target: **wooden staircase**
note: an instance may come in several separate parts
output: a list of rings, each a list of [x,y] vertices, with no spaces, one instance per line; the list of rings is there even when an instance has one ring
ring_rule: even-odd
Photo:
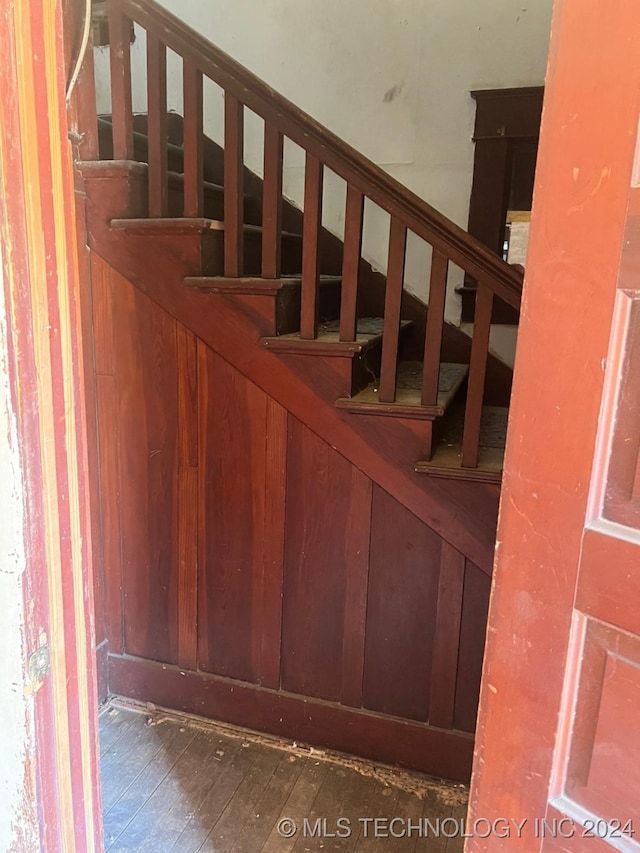
[[[446,681],[447,699],[438,698],[440,686],[432,684],[432,710],[421,729],[403,729],[412,745],[395,757],[384,746],[386,728],[376,729],[369,745],[354,745],[354,750],[457,778],[467,778],[471,754],[467,735],[454,742],[435,731],[456,729],[454,706],[464,619],[474,619],[472,632],[481,651],[491,568],[510,388],[509,373],[488,354],[493,297],[519,308],[522,276],[450,221],[151,0],[110,0],[109,4],[112,116],[97,120],[91,56],[85,65],[71,112],[77,158],[78,199],[90,249],[115,272],[112,297],[125,280],[210,351],[217,354],[303,426],[437,535],[442,550],[433,673]],[[472,341],[443,321],[450,264],[455,264],[479,283]],[[366,198],[390,214],[389,250],[386,277],[376,274],[362,256],[364,208]],[[428,310],[403,289],[408,233],[432,246]],[[132,21],[147,31],[148,116],[132,116],[130,34]],[[341,242],[322,228],[323,175],[328,168],[344,179],[347,187],[344,236]],[[178,664],[190,671],[201,668],[194,658],[155,654],[109,640],[117,691],[137,695],[129,674],[127,656]],[[203,80],[206,76],[224,90],[224,147],[213,158],[203,130]],[[284,137],[304,148],[306,161],[303,211],[296,211],[282,195]],[[173,118],[167,114],[166,49],[183,58],[184,104],[178,144],[168,142]],[[264,173],[261,181],[243,164],[245,109],[264,119]],[[483,575],[478,617],[463,616],[463,578]],[[284,732],[344,749],[349,737],[303,732],[292,723]],[[273,707],[268,722],[247,712],[240,723],[274,731]],[[437,757],[411,757],[423,734]],[[356,699],[346,705],[367,708],[356,666]],[[91,322],[98,340],[102,321],[95,297]],[[280,675],[271,681],[256,677],[261,687],[281,689]],[[155,683],[155,670],[139,670]]]
[[[152,2],[125,0],[110,4],[113,114],[111,132],[100,122],[103,141],[116,163],[148,160],[146,197],[136,198],[136,214],[114,218],[110,226],[124,234],[154,238],[201,234],[203,257],[200,276],[188,276],[188,285],[212,293],[229,292],[261,292],[283,276],[298,276],[300,315],[298,328],[286,327],[286,341],[264,340],[265,345],[279,352],[325,353],[350,349],[369,319],[358,313],[364,202],[367,197],[391,215],[389,251],[381,329],[374,336],[382,352],[375,376],[364,389],[356,387],[336,405],[355,414],[410,417],[425,421],[424,450],[415,468],[423,474],[500,482],[503,442],[485,423],[505,416],[488,410],[485,389],[491,311],[495,295],[517,309],[520,302],[522,272],[512,268],[400,184],[273,91],[237,63]],[[428,320],[422,359],[403,367],[402,305],[407,237],[410,230],[432,246]],[[452,261],[478,282],[476,319],[467,372],[454,372],[465,381],[448,381],[453,369],[443,357],[444,310],[448,270]],[[342,269],[324,270],[321,250],[323,169],[329,167],[348,182]],[[223,87],[225,95],[225,130],[223,186],[205,179],[202,88],[205,75]],[[302,234],[282,230],[282,186],[283,140],[286,135],[306,151],[305,192]],[[263,209],[256,215],[255,204],[246,204],[243,155],[245,106],[265,119]],[[149,41],[147,135],[133,132],[129,47],[130,20],[146,28]],[[184,57],[184,108],[183,147],[170,146],[167,141],[166,74],[167,47]],[[341,273],[340,297],[322,315],[320,297],[323,272]],[[95,114],[84,131],[80,157],[93,160],[101,155]],[[337,328],[320,326],[320,320],[337,320]],[[446,417],[453,403],[458,403],[455,416]],[[465,409],[460,430],[460,399]],[[295,286],[293,278],[287,285],[291,295]]]

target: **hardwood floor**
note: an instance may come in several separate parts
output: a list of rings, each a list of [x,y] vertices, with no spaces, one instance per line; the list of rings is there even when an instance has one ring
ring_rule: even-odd
[[[467,789],[459,785],[446,786],[419,774],[409,773],[336,754],[315,750],[195,718],[111,700],[100,714],[100,739],[105,849],[111,853],[170,853],[261,853],[302,853],[319,850],[406,853],[456,853],[464,848],[460,827],[467,809]],[[291,837],[282,835],[296,827]]]

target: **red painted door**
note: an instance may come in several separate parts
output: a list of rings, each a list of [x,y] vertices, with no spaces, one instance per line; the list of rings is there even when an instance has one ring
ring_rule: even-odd
[[[589,849],[640,850],[640,345],[640,216],[628,216],[618,279],[600,415],[578,570],[564,683],[546,819],[538,824],[543,850],[578,850]]]
[[[611,3],[559,0],[555,7],[531,237],[507,455],[474,770],[467,850],[585,851],[640,850],[640,146],[640,8],[635,0]]]

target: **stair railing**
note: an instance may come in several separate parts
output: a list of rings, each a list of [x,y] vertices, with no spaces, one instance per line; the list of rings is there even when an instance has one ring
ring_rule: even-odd
[[[324,168],[328,168],[344,179],[347,186],[339,340],[349,342],[356,341],[358,282],[362,249],[364,203],[367,198],[391,215],[379,398],[384,403],[395,402],[402,300],[408,232],[412,232],[432,247],[429,300],[421,403],[427,407],[437,405],[448,269],[453,262],[478,282],[462,449],[462,467],[477,467],[492,308],[495,296],[519,310],[523,276],[447,218],[177,18],[152,0],[108,0],[114,160],[131,160],[134,156],[130,38],[133,21],[145,30],[147,38],[148,150],[149,216],[154,218],[168,215],[166,58],[168,47],[182,58],[184,97],[184,217],[203,217],[203,77],[209,78],[224,90],[224,276],[234,278],[243,276],[243,224],[244,108],[248,108],[264,120],[263,227],[261,269],[264,278],[279,278],[281,270],[283,144],[286,136],[305,151],[305,163],[301,319],[301,338],[316,339],[318,332],[319,279],[319,240],[321,229]],[[84,149],[84,159],[97,157],[94,108],[84,132],[93,143]]]

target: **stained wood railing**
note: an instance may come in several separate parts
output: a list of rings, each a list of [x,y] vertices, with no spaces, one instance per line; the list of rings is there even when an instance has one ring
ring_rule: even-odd
[[[243,219],[244,129],[245,107],[258,114],[265,122],[262,258],[262,277],[279,278],[281,270],[283,141],[287,137],[306,151],[302,272],[301,337],[312,340],[318,335],[319,239],[321,231],[324,169],[328,168],[345,180],[347,187],[342,293],[339,333],[341,342],[357,339],[357,303],[363,235],[364,199],[368,199],[391,215],[379,400],[388,404],[395,401],[402,299],[408,233],[412,232],[433,247],[421,404],[433,407],[437,401],[448,271],[452,262],[478,281],[476,312],[469,371],[462,462],[464,467],[477,467],[492,305],[495,296],[519,309],[522,276],[475,239],[235,61],[152,0],[109,0],[113,139],[114,159],[133,159],[133,138],[130,36],[132,21],[146,30],[149,149],[149,215],[154,217],[167,215],[166,117],[167,105],[166,56],[168,47],[182,58],[184,94],[184,217],[200,217],[203,213],[203,78],[208,78],[224,90],[224,192],[225,276],[235,278],[243,275]]]

